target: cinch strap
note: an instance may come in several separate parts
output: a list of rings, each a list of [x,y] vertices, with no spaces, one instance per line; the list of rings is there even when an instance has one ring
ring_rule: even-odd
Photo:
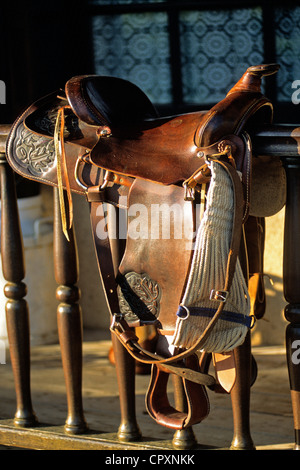
[[[217,309],[200,307],[187,307],[180,305],[176,313],[177,317],[184,319],[188,318],[188,316],[204,317],[208,317],[212,318],[217,311]],[[237,323],[247,326],[249,328],[253,326],[253,317],[234,312],[226,311],[224,309],[219,318],[221,320]]]

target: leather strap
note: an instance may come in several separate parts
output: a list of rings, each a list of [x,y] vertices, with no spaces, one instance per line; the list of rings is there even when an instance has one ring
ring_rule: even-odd
[[[73,204],[68,173],[66,162],[66,158],[64,141],[65,119],[65,109],[71,107],[67,105],[68,106],[62,106],[58,111],[55,126],[54,137],[54,141],[57,169],[57,177],[59,196],[60,208],[63,233],[69,242],[69,235],[68,230],[72,227],[73,221]],[[64,185],[65,183],[68,206],[68,208],[65,206]],[[63,174],[65,178],[65,182],[63,182]]]
[[[186,410],[178,410],[169,404],[167,392],[167,386],[170,374],[164,370],[163,366],[154,366],[152,367],[151,378],[146,395],[146,407],[149,414],[155,421],[162,425],[175,430],[180,430],[201,422],[209,413],[209,401],[205,387],[185,379],[182,382],[186,398]],[[194,354],[187,359],[187,366],[196,371],[199,367],[198,359]]]
[[[105,214],[103,206],[103,202],[105,201],[105,189],[101,190],[100,187],[88,187],[87,199],[90,204],[90,216],[93,239],[100,276],[110,315],[112,318],[114,314],[119,312],[119,305],[117,291],[117,286],[114,271],[114,267],[110,242],[108,234],[107,237],[101,238],[97,235],[97,225],[101,219],[105,219]]]
[[[227,353],[217,354],[219,353],[213,353],[212,358],[213,356],[213,362],[215,370],[219,383],[226,392],[230,393],[235,383],[236,377],[236,369],[235,362],[234,353],[235,352],[231,351]]]

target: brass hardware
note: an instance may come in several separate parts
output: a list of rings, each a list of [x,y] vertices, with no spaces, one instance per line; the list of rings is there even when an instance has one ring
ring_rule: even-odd
[[[228,291],[220,290],[216,290],[212,289],[210,295],[210,300],[214,300],[222,302],[226,302],[229,293]]]

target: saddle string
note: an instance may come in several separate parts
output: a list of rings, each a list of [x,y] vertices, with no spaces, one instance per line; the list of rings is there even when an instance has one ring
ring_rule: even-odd
[[[194,200],[195,191],[199,185],[210,183],[211,179],[211,170],[209,165],[209,161],[215,159],[219,160],[222,157],[226,157],[230,164],[235,168],[236,168],[235,162],[232,156],[231,147],[230,145],[226,145],[225,149],[217,154],[207,155],[206,158],[206,162],[201,166],[187,179],[183,182],[183,186],[185,190],[185,197],[184,195],[185,200],[190,201]]]
[[[68,230],[71,229],[73,222],[73,204],[68,173],[67,168],[64,140],[65,118],[65,110],[66,108],[70,109],[70,106],[62,106],[58,111],[55,124],[54,137],[54,142],[57,167],[57,176],[61,216],[63,233],[68,241],[70,242]],[[66,206],[64,192],[63,173],[65,178],[65,185],[67,197],[67,209]]]

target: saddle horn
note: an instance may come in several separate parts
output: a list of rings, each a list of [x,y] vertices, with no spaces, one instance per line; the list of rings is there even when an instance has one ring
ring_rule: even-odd
[[[231,89],[227,94],[228,97],[231,93],[243,91],[261,93],[261,88],[262,78],[268,76],[275,74],[280,68],[279,64],[263,64],[249,67],[240,79]]]
[[[262,78],[276,73],[280,66],[277,64],[265,64],[249,67],[238,82],[231,88],[224,99],[211,108],[205,117],[204,122],[200,123],[196,133],[195,140],[197,147],[203,150],[219,141],[227,135],[231,134],[240,135],[241,131],[245,130],[245,126],[253,115],[257,113],[257,119],[261,123],[268,123],[272,122],[273,116],[273,106],[269,99],[264,96],[261,91],[261,86]]]

